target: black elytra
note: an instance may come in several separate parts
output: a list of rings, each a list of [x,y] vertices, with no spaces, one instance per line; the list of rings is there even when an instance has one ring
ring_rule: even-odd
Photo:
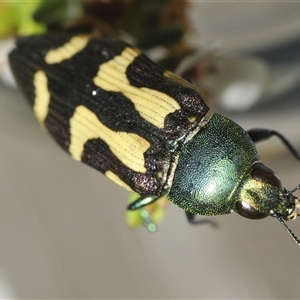
[[[19,86],[28,99],[39,122],[53,137],[59,145],[75,159],[91,166],[122,186],[142,196],[129,205],[128,209],[139,209],[166,195],[169,200],[185,210],[188,220],[192,223],[203,223],[207,221],[195,220],[195,214],[211,216],[236,212],[242,216],[251,219],[259,219],[269,216],[275,217],[283,224],[295,242],[300,243],[284,222],[296,218],[299,201],[293,194],[299,187],[289,191],[282,187],[279,178],[276,173],[262,164],[254,143],[276,135],[299,161],[300,154],[283,135],[273,130],[257,129],[246,131],[232,121],[218,114],[207,115],[209,108],[195,87],[183,79],[151,61],[138,49],[120,40],[86,35],[62,34],[48,34],[20,37],[9,57],[11,68]]]

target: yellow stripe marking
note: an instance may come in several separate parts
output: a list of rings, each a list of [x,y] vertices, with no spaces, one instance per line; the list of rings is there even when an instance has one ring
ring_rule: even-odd
[[[113,181],[126,189],[132,192],[134,191],[123,181],[114,173],[110,171],[106,171],[105,173],[105,177],[106,176]]]
[[[89,40],[89,36],[77,36],[72,38],[71,37],[70,41],[65,44],[59,48],[50,50],[46,55],[45,58],[46,63],[51,64],[61,63],[63,61],[70,58],[84,49],[87,44]]]
[[[150,147],[150,143],[136,134],[124,132],[117,132],[110,129],[103,124],[93,112],[84,106],[81,105],[77,107],[70,121],[70,125],[71,141],[69,151],[72,157],[80,162],[84,146],[87,141],[91,139],[99,138],[105,142],[113,153],[121,162],[134,171],[144,173],[146,172],[144,156],[144,152]]]
[[[35,95],[33,110],[35,115],[42,127],[44,127],[44,123],[46,116],[47,118],[49,104],[50,102],[50,93],[48,89],[48,82],[46,74],[42,71],[37,71],[34,76],[33,84],[35,88]]]
[[[128,47],[120,55],[101,65],[100,65],[98,73],[94,79],[94,83],[101,88],[107,91],[111,91],[120,92],[132,101],[136,109],[144,119],[156,126],[163,129],[164,125],[165,117],[169,114],[181,108],[177,101],[165,93],[144,87],[140,88],[131,86],[126,76],[126,68],[132,63],[136,57],[140,55],[140,50],[134,49]]]

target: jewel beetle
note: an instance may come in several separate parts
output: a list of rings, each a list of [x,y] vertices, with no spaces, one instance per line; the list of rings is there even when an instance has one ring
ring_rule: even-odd
[[[290,191],[283,187],[276,173],[262,164],[254,143],[275,136],[283,142],[296,158],[300,160],[300,155],[284,136],[274,130],[260,129],[244,130],[234,122],[216,113],[208,115],[209,109],[195,86],[180,77],[156,64],[149,59],[138,49],[118,39],[88,35],[60,34],[45,34],[17,38],[16,46],[9,55],[10,66],[18,84],[28,99],[39,122],[53,137],[59,145],[75,159],[93,167],[118,184],[139,194],[139,198],[127,207],[131,210],[139,209],[154,202],[162,196],[167,195],[167,199],[183,209],[191,223],[202,223],[195,219],[195,215],[211,216],[235,212],[248,219],[260,219],[270,216],[277,218],[285,227],[290,235],[298,245],[300,242],[287,226],[285,222],[296,218],[299,201],[293,194],[300,186]]]

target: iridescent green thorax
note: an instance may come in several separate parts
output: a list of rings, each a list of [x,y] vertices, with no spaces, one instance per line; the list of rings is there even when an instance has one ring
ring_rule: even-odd
[[[168,196],[169,200],[181,207],[188,212],[204,215],[213,215],[230,213],[234,207],[234,195],[238,194],[241,188],[240,183],[251,167],[255,162],[259,161],[259,156],[253,142],[245,131],[239,126],[230,120],[215,113],[204,128],[191,140],[184,146],[180,155],[171,190]]]

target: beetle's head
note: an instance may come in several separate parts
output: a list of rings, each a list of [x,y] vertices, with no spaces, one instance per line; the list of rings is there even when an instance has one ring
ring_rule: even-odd
[[[235,211],[242,216],[251,219],[261,219],[269,216],[276,217],[284,226],[290,235],[297,244],[300,244],[300,242],[287,226],[284,221],[294,220],[298,215],[296,211],[300,206],[300,200],[292,194],[297,190],[300,189],[300,185],[290,191],[281,186],[280,180],[277,174],[273,171],[260,163],[255,163],[252,167],[249,173],[245,175],[241,183],[238,194],[238,198],[235,205],[234,210]]]

